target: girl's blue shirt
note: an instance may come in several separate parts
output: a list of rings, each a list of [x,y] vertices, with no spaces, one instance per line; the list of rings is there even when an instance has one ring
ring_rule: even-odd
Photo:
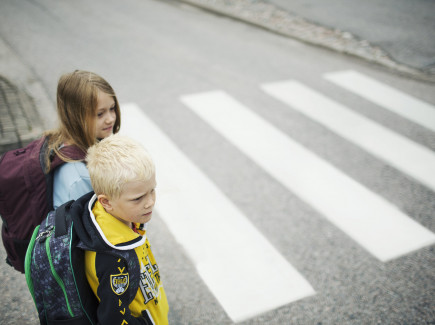
[[[54,172],[53,193],[53,205],[55,209],[62,204],[70,200],[75,200],[87,193],[93,190],[91,184],[89,173],[84,162],[72,162],[70,163],[66,163],[57,168]]]

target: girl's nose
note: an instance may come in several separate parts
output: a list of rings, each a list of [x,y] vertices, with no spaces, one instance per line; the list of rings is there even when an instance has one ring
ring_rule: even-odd
[[[114,112],[110,112],[110,114],[107,114],[107,117],[105,121],[108,125],[109,124],[113,123],[116,119],[116,113]]]

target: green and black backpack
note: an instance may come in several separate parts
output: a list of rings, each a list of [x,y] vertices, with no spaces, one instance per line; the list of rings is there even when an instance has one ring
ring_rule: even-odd
[[[25,270],[26,280],[36,306],[41,324],[65,324],[70,325],[97,324],[96,313],[98,302],[86,279],[84,265],[84,250],[78,246],[80,241],[69,212],[73,200],[62,205],[55,211],[49,212],[45,220],[34,230],[25,258]]]

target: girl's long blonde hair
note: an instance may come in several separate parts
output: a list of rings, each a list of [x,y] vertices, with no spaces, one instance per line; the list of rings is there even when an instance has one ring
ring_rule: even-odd
[[[60,157],[63,161],[73,161],[61,153],[60,148],[63,144],[74,145],[84,152],[97,141],[96,137],[95,122],[97,115],[98,95],[99,91],[106,93],[112,96],[115,102],[116,120],[113,129],[113,133],[117,133],[120,128],[120,109],[118,101],[114,91],[108,82],[98,75],[88,71],[77,70],[63,75],[59,79],[57,91],[57,112],[60,125],[57,129],[48,131],[44,134],[49,137],[49,155],[46,157],[47,163],[50,158],[50,153],[54,153]]]

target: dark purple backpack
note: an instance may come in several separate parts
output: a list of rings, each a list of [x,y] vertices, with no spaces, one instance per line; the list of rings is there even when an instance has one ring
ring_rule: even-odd
[[[0,157],[0,214],[3,222],[2,229],[2,239],[7,255],[6,262],[24,274],[24,263],[26,251],[34,228],[40,224],[49,211],[53,210],[53,173],[56,167],[64,163],[55,153],[50,153],[50,172],[46,173],[46,162],[45,158],[48,151],[48,140],[45,136],[30,143],[26,147],[8,151]],[[63,155],[75,160],[84,159],[85,153],[75,146],[66,146],[61,149]]]

